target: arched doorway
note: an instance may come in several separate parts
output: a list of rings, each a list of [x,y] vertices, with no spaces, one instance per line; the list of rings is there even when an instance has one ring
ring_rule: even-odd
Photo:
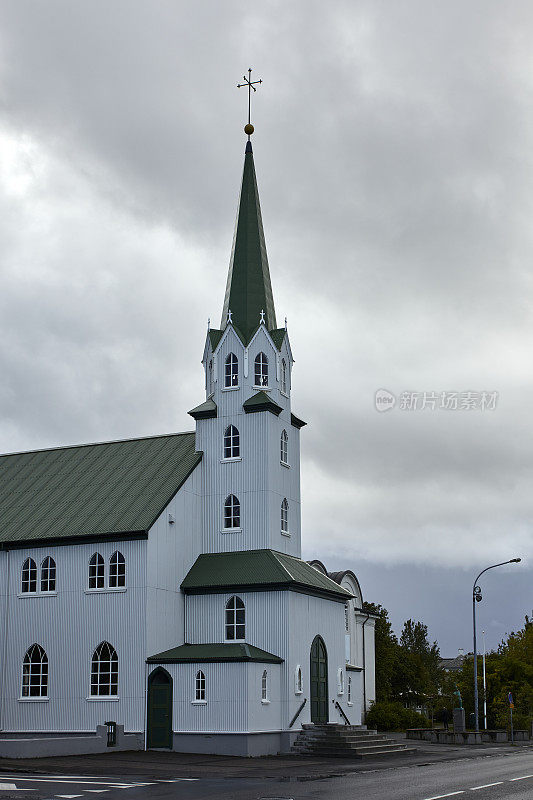
[[[147,740],[147,748],[172,748],[172,679],[167,671],[159,667],[152,672],[148,678]]]
[[[327,651],[323,639],[317,635],[313,641],[311,648],[310,659],[311,693],[311,721],[314,723],[327,723],[329,718],[328,713],[328,678]]]

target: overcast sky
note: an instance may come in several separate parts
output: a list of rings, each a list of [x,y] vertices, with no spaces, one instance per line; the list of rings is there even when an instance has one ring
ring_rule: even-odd
[[[193,429],[187,410],[202,401],[203,377],[200,365],[208,316],[218,325],[223,300],[245,144],[246,91],[235,87],[249,66],[263,83],[253,99],[254,151],[278,322],[287,317],[294,357],[293,410],[310,423],[302,432],[303,556],[321,558],[329,568],[353,568],[367,598],[387,606],[397,630],[408,616],[424,620],[446,656],[471,647],[470,611],[472,578],[487,565],[521,555],[523,563],[488,573],[478,614],[491,648],[533,609],[532,291],[533,285],[533,7],[530,2],[321,1],[243,3],[148,0],[3,0],[0,6],[0,446],[2,452]],[[378,388],[395,394],[397,406],[383,413],[374,408]],[[466,409],[465,391],[477,406],[486,391],[495,407]],[[417,393],[417,408],[402,409],[401,393]],[[451,392],[458,392],[458,408],[440,409],[442,393],[452,407]],[[435,392],[438,399],[422,408],[424,392]]]

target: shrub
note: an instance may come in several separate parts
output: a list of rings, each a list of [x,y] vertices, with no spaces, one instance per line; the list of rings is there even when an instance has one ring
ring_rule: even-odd
[[[365,722],[368,727],[384,731],[420,727],[429,727],[430,723],[427,717],[413,710],[404,707],[401,703],[397,702],[382,701],[374,703],[372,707],[366,715]]]

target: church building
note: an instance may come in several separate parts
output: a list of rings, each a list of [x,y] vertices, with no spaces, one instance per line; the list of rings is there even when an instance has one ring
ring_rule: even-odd
[[[329,572],[320,560],[307,562],[301,559],[300,436],[307,424],[292,410],[293,358],[287,327],[277,326],[251,143],[248,135],[236,225],[220,327],[208,330],[202,361],[205,377],[205,400],[189,412],[196,428],[190,432],[9,454],[0,457],[0,756],[20,756],[99,752],[110,743],[121,749],[166,748],[184,752],[254,755],[288,752],[303,724],[333,722],[359,725],[375,697],[374,662],[374,616],[363,611],[361,588],[353,571]]]

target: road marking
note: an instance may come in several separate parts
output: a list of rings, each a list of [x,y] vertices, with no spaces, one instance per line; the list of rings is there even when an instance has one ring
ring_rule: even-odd
[[[73,795],[58,795],[56,796],[60,798],[64,798],[67,800],[71,800],[74,798],[78,798],[84,796],[80,794],[75,794]]]
[[[500,785],[504,783],[503,781],[499,781],[491,783],[482,785],[474,787],[470,787],[470,791],[475,791],[481,789],[488,788],[496,785]]]
[[[175,779],[161,779],[158,781],[159,783],[163,782],[169,783],[185,781],[197,781],[200,779],[194,778],[179,778]]]
[[[524,776],[516,777],[512,779],[510,779],[511,782],[530,778],[533,778],[533,773],[532,775],[528,775]]]
[[[441,800],[441,798],[445,798],[464,793],[464,789],[459,791],[451,792],[443,795],[435,796],[429,798],[425,798],[425,800]]]
[[[66,780],[62,778],[42,778],[32,777],[28,778],[17,776],[0,776],[4,778],[10,778],[19,782],[30,782],[61,783],[81,785],[83,784],[90,785],[102,785],[114,788],[134,788],[137,786],[148,785],[150,784],[130,783],[122,783],[107,781],[102,781],[92,780],[88,781],[84,780]]]
[[[13,783],[0,783],[0,790],[24,791],[31,791],[31,789],[25,789],[19,788]]]
[[[473,791],[491,787],[496,785],[500,785],[503,784],[503,781],[499,781],[491,783],[474,787],[470,787],[470,790]]]
[[[109,789],[97,790],[91,789],[87,789],[86,792],[95,793],[103,793],[109,791]]]

